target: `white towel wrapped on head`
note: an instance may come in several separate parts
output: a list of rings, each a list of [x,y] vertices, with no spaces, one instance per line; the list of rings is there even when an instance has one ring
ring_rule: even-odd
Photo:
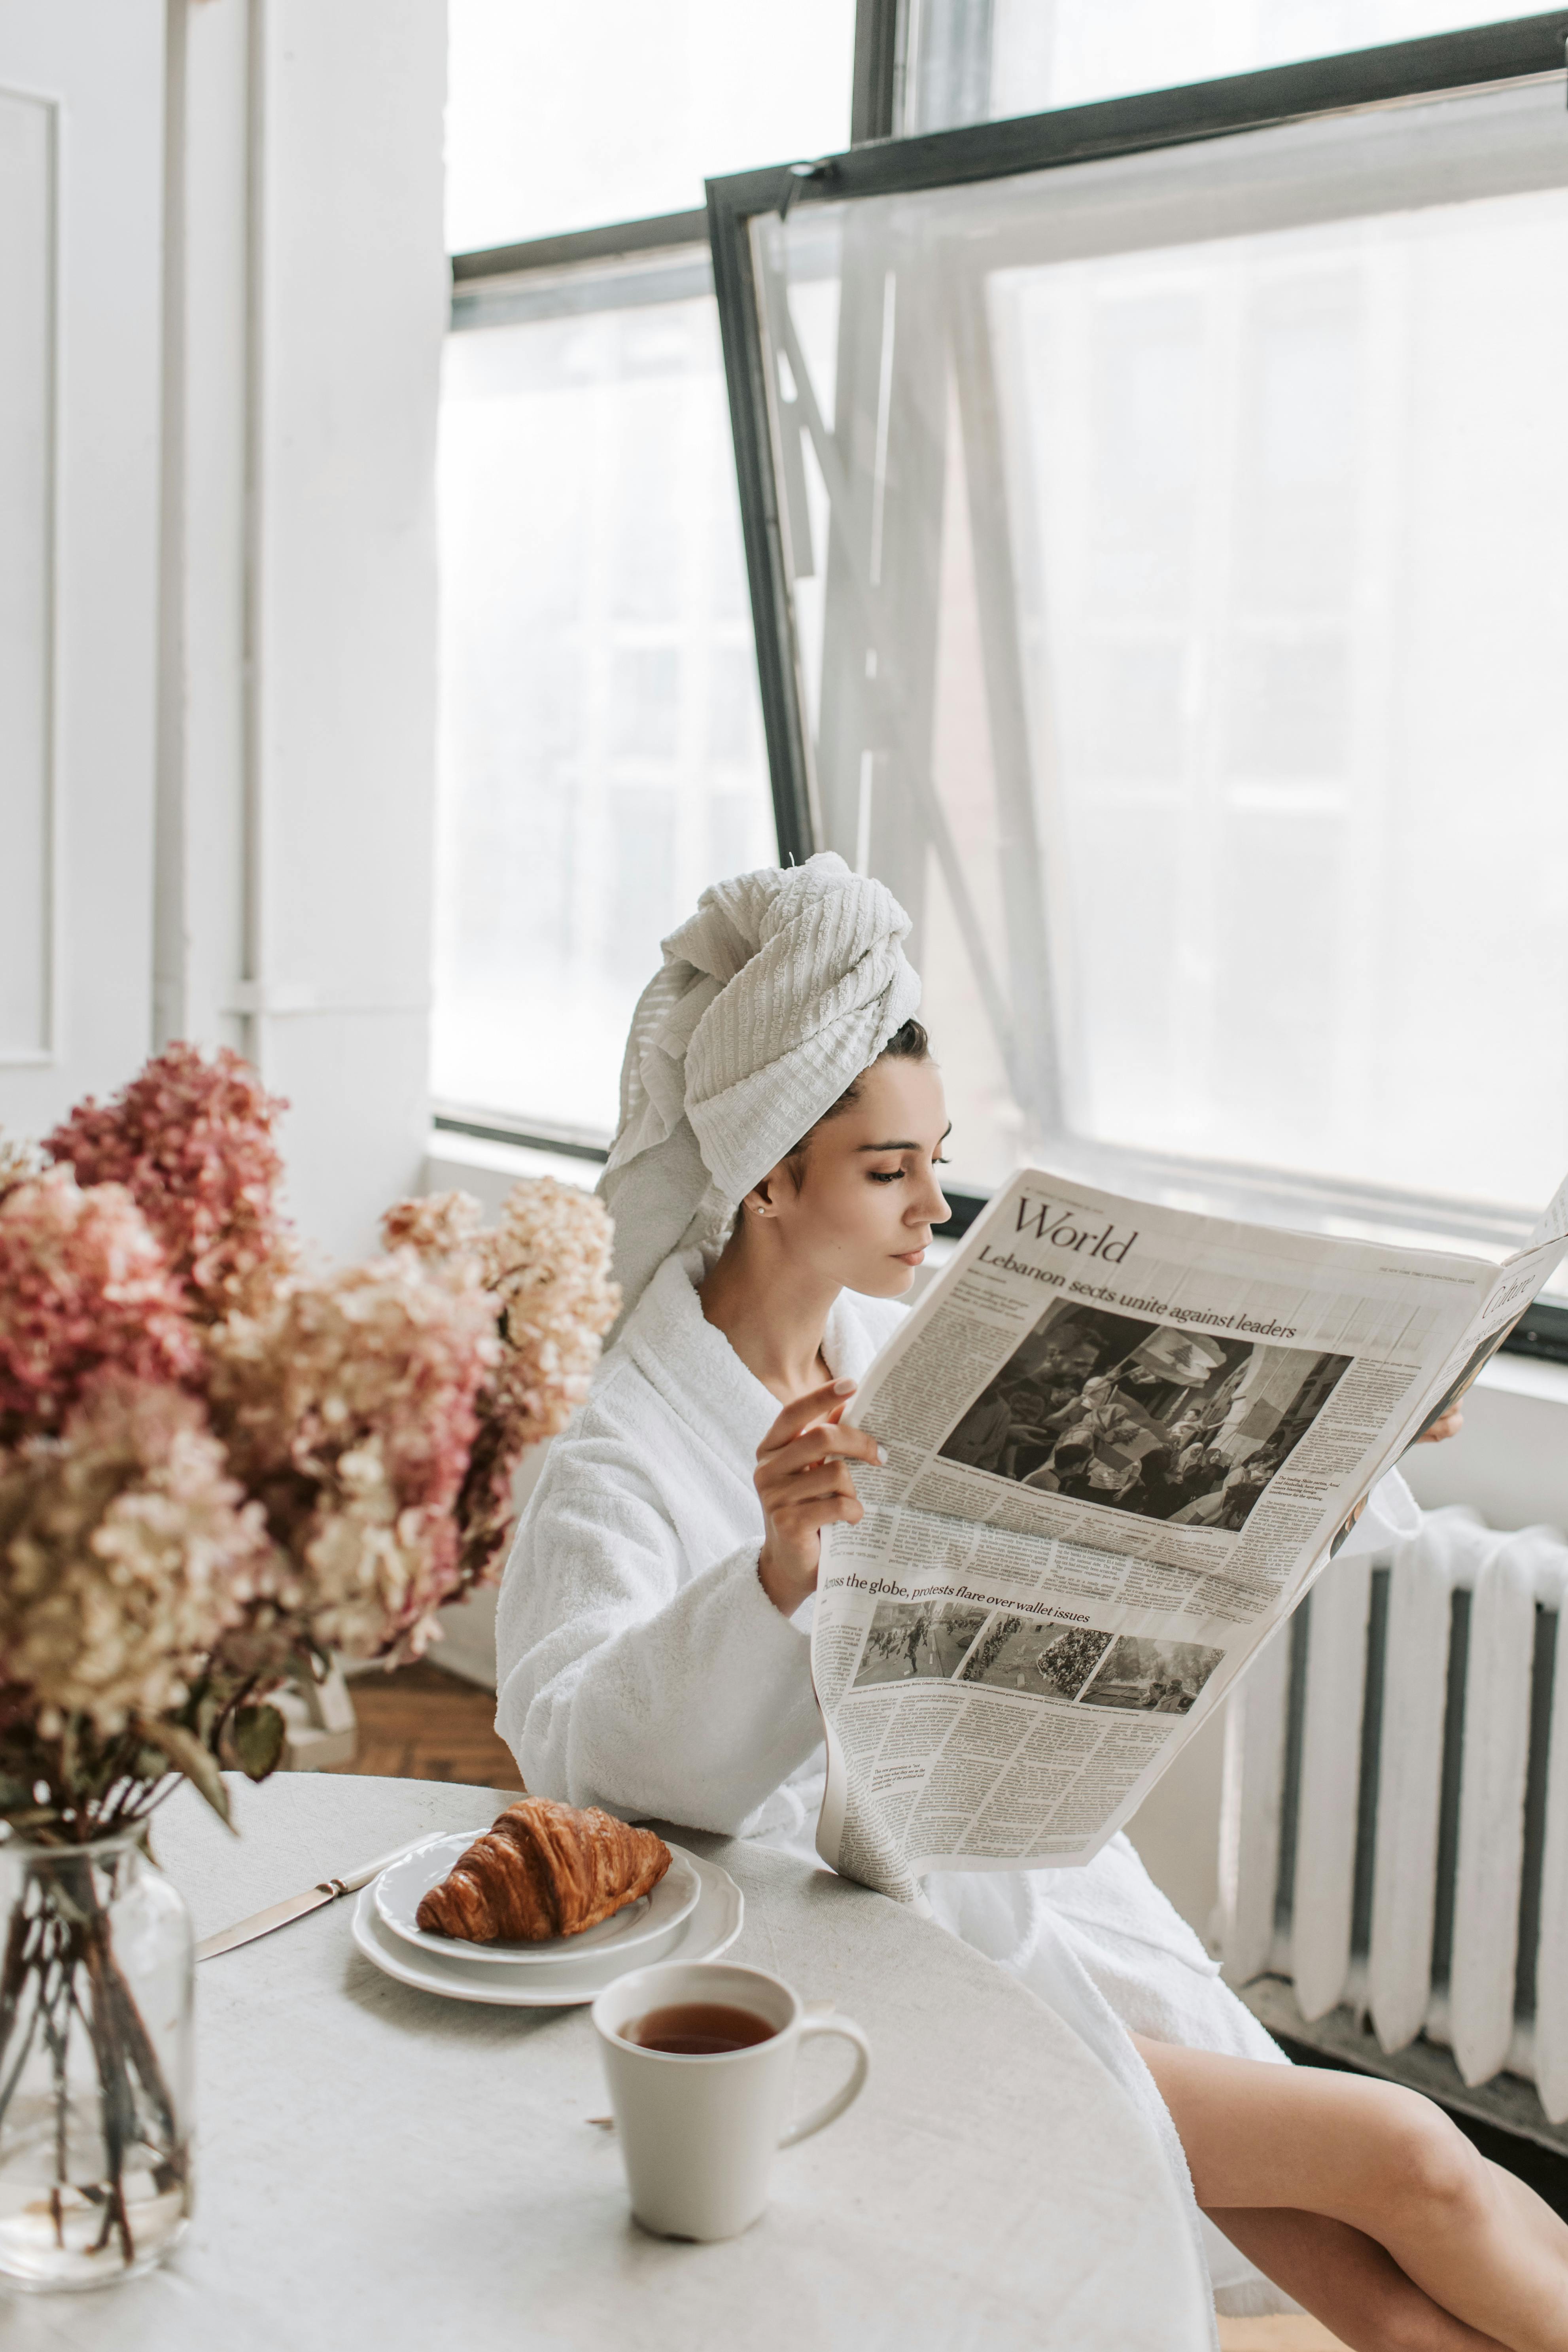
[[[821,853],[796,868],[763,868],[705,890],[692,918],[663,941],[663,967],[643,992],[633,1018],[621,1078],[620,1126],[599,1191],[616,1220],[615,1272],[623,1290],[623,1322],[660,1263],[682,1243],[715,1247],[740,1202],[830,1108],[919,1006],[921,982],[901,950],[910,918],[884,886],[854,874],[835,853]]]

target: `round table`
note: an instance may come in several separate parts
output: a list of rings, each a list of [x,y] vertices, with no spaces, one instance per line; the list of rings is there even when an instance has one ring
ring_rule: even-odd
[[[653,2240],[630,2221],[615,2137],[588,2122],[608,2105],[586,2009],[518,2011],[442,2000],[387,1979],[357,1953],[347,1900],[198,1968],[196,2213],[182,2247],[154,2273],[98,2294],[4,2300],[6,2352],[1196,2352],[1215,2342],[1208,2296],[1168,2172],[1135,2111],[1079,2040],[1017,1981],[946,1933],[875,1894],[747,1842],[678,1833],[728,1869],[744,1891],[746,1925],[730,1957],[776,1971],[864,2025],[875,2053],[868,2090],[840,2123],[777,2159],[771,2209],[742,2239],[706,2247]],[[425,1832],[488,1826],[503,1799],[495,1790],[431,1782],[296,1774],[236,1789],[236,1839],[184,1788],[156,1819],[155,1851],[189,1901],[199,1937]],[[803,2053],[799,2100],[819,2096],[846,2062],[842,2045],[825,2042]]]

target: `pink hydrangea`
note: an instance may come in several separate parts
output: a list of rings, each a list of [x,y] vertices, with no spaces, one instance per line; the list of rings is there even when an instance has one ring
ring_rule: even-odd
[[[25,1436],[58,1431],[69,1409],[109,1371],[163,1385],[190,1385],[199,1370],[200,1348],[159,1241],[127,1191],[115,1183],[80,1189],[70,1168],[58,1167],[15,1185],[0,1198],[0,1444],[14,1444]]]
[[[207,1057],[188,1044],[174,1043],[158,1055],[106,1108],[89,1097],[45,1142],[53,1159],[70,1163],[83,1185],[125,1184],[163,1243],[176,1278],[187,1289],[195,1313],[205,1322],[262,1309],[291,1268],[295,1252],[276,1201],[284,1169],[272,1129],[286,1104],[267,1093],[251,1066],[226,1046]]]
[[[213,1336],[211,1392],[214,1415],[241,1480],[265,1502],[273,1539],[288,1562],[286,1604],[302,1641],[321,1652],[336,1647],[356,1656],[418,1656],[434,1630],[435,1612],[458,1585],[458,1530],[454,1510],[479,1428],[475,1400],[494,1362],[493,1304],[477,1286],[456,1290],[429,1276],[407,1250],[288,1289],[262,1319],[237,1318]]]

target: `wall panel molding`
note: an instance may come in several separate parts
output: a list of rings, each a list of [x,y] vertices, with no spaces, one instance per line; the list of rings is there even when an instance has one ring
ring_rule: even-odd
[[[172,1038],[238,1046],[292,1104],[284,1132],[292,1214],[310,1239],[338,1254],[372,1247],[379,1209],[418,1183],[426,1140],[435,747],[434,433],[450,284],[441,225],[446,0],[5,0],[0,6],[0,1128],[38,1136],[86,1094],[111,1095]],[[13,412],[40,413],[40,130],[58,118],[58,188],[47,200],[58,256],[54,466]],[[16,709],[54,663],[53,776]],[[53,574],[16,514],[38,508],[40,478],[54,499]],[[37,615],[48,606],[56,635],[45,649]],[[18,116],[6,89],[44,104]]]
[[[435,757],[434,427],[450,282],[441,227],[445,0],[169,0],[161,653],[153,1036],[237,1046],[291,1105],[284,1134],[292,1214],[310,1238],[337,1252],[370,1245],[379,1208],[416,1183],[425,1143]]]
[[[58,989],[54,958],[58,936],[56,745],[56,511],[58,231],[57,109],[50,98],[0,84],[0,819],[5,839],[4,920],[0,922],[0,1067],[47,1065],[54,1055]]]
[[[164,97],[167,0],[5,0],[0,14],[0,1126],[20,1135],[45,1133],[80,1097],[118,1087],[144,1057],[149,1045],[157,654]]]

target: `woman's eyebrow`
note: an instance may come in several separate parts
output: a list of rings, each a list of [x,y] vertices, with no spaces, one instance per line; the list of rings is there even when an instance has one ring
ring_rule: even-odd
[[[922,1149],[917,1140],[890,1140],[889,1141],[868,1143],[857,1148],[858,1152],[888,1152]],[[946,1141],[952,1132],[951,1121],[939,1139],[939,1143]]]

